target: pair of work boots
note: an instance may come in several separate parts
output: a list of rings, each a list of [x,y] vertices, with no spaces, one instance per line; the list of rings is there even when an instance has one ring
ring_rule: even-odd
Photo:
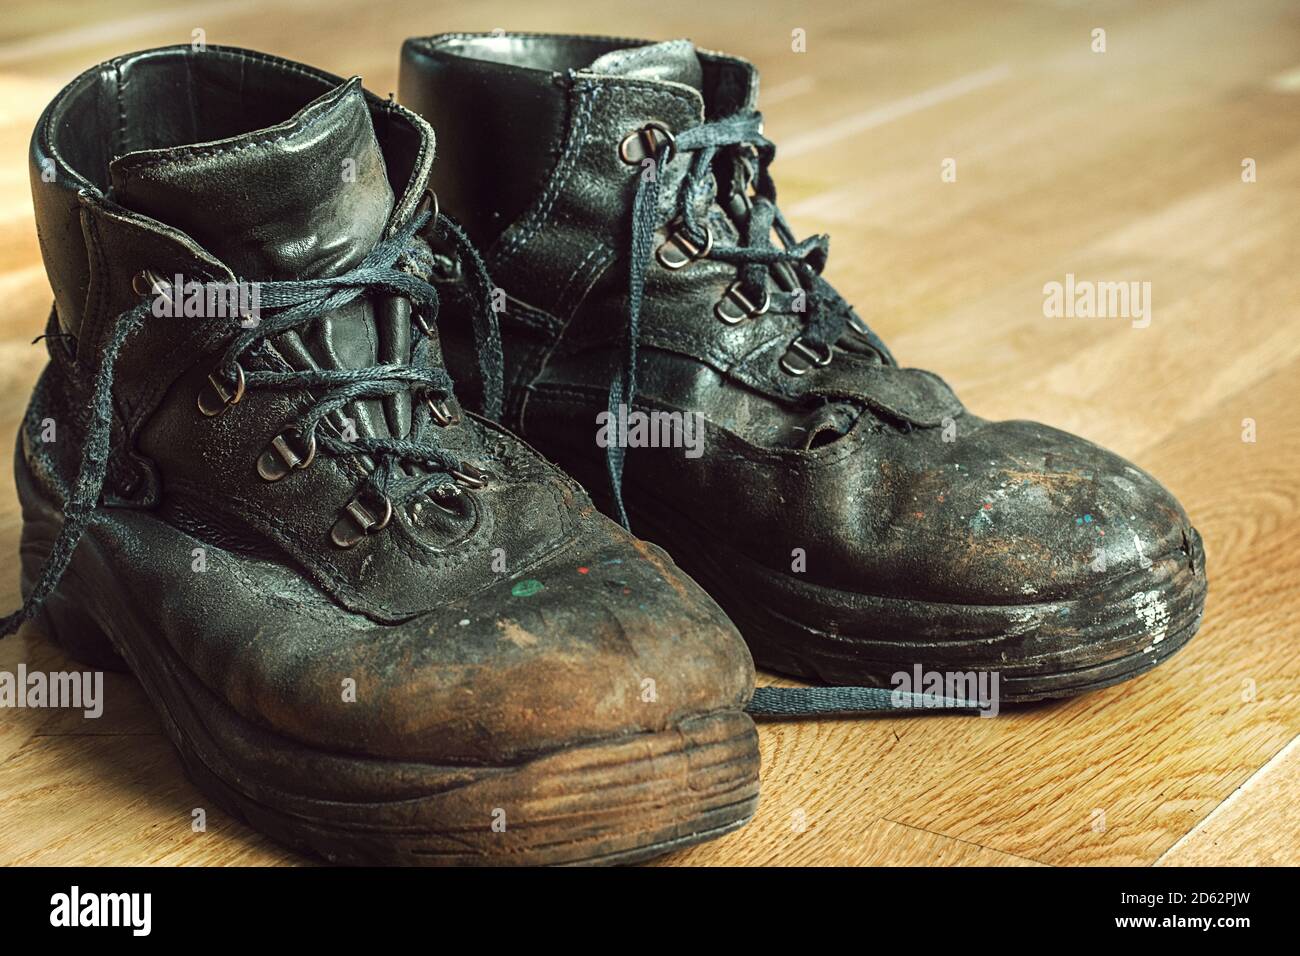
[[[137,674],[194,779],[221,806],[281,841],[342,862],[628,862],[740,827],[757,806],[759,755],[751,716],[919,706],[915,694],[890,695],[895,673],[995,673],[1002,703],[1068,695],[1124,680],[1162,662],[1196,632],[1206,592],[1201,542],[1178,503],[1147,474],[1088,442],[1031,422],[987,422],[969,414],[938,376],[902,366],[823,277],[827,238],[796,239],[777,208],[751,64],[676,42],[526,35],[450,35],[405,44],[399,105],[322,71],[245,49],[172,47],[123,56],[78,76],[43,113],[31,143],[31,171],[39,239],[56,300],[45,338],[50,357],[21,428],[15,471],[22,508],[22,608],[2,624],[7,633],[32,616],[77,659]],[[751,653],[760,665],[835,687],[755,693]]]

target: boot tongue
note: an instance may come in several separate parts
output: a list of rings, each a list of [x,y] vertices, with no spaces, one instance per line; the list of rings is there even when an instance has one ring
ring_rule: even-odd
[[[240,278],[254,282],[334,276],[358,265],[383,236],[395,202],[360,81],[356,77],[302,108],[283,124],[226,139],[130,153],[111,162],[112,198],[119,204],[184,231],[224,263]],[[276,335],[273,347],[295,368],[362,368],[382,362],[405,361],[409,353],[409,320],[389,301],[361,297],[298,332]],[[365,400],[346,409],[359,435],[406,434],[410,420],[409,396],[402,394],[387,401]]]
[[[703,82],[702,67],[694,46],[689,40],[682,39],[615,50],[605,54],[594,60],[588,69],[592,72],[675,82],[701,90]]]
[[[392,212],[393,196],[359,80],[355,78],[309,104],[283,124],[228,139],[126,154],[111,163],[112,198],[123,206],[183,230],[229,266],[241,278],[252,280],[308,278],[338,273],[356,265],[380,239]]]

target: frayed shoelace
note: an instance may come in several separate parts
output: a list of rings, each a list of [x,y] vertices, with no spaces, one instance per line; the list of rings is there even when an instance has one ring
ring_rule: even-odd
[[[776,205],[776,188],[767,168],[775,155],[775,146],[763,136],[761,115],[751,110],[687,129],[653,146],[653,169],[640,173],[632,206],[625,355],[622,368],[611,384],[607,405],[612,420],[617,419],[620,406],[632,407],[636,391],[637,344],[647,271],[659,225],[660,170],[677,155],[690,156],[690,167],[683,178],[675,205],[685,236],[703,251],[700,257],[737,265],[740,293],[751,303],[765,302],[773,313],[794,313],[796,295],[802,293],[806,326],[799,337],[811,352],[828,355],[851,321],[885,362],[894,363],[890,351],[821,275],[828,253],[828,237],[821,235],[798,241]],[[756,717],[800,717],[929,711],[938,708],[967,712],[981,709],[977,702],[873,687],[828,686],[803,688],[757,687],[747,711]],[[733,246],[705,242],[707,226],[700,223],[699,208],[711,209],[717,197],[710,192],[714,161],[721,149],[732,152],[737,160],[750,150],[757,161],[746,215],[736,218],[741,241]],[[616,517],[631,530],[622,495],[624,448],[611,441],[605,454]],[[767,281],[774,268],[783,268],[798,281],[799,290],[769,291]],[[773,230],[782,244],[778,247],[772,241]]]
[[[387,498],[403,463],[419,466],[427,473],[402,485],[397,502],[453,484],[452,474],[465,464],[433,443],[429,420],[418,418],[409,439],[366,437],[346,442],[316,429],[327,415],[356,400],[416,391],[437,402],[451,397],[452,381],[444,368],[432,364],[433,340],[426,334],[415,334],[409,365],[378,365],[359,369],[243,372],[237,365],[241,356],[276,335],[302,327],[364,295],[385,294],[402,296],[411,301],[413,321],[419,309],[428,327],[436,320],[440,300],[432,284],[400,267],[420,268],[428,265],[428,248],[415,239],[431,218],[425,211],[388,239],[379,242],[356,268],[330,278],[259,283],[260,305],[271,313],[233,338],[216,368],[229,382],[242,375],[246,388],[322,390],[320,396],[292,428],[325,455],[339,457],[366,455],[375,463],[362,488]],[[33,587],[20,609],[0,620],[0,638],[11,633],[38,612],[65,572],[78,542],[98,512],[110,451],[113,388],[117,361],[128,338],[141,327],[152,309],[148,298],[118,316],[100,354],[91,389],[90,416],[77,477],[63,509],[64,523]],[[489,418],[500,419],[502,396],[502,357],[497,319],[489,306],[491,283],[481,259],[458,224],[440,214],[435,225],[440,237],[451,244],[461,263],[467,266],[479,306],[473,318],[473,330],[484,389],[484,408]]]

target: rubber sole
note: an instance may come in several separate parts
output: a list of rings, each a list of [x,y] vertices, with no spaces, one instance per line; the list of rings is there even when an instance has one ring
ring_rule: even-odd
[[[1131,575],[1104,580],[1098,588],[1071,599],[1033,604],[950,604],[848,592],[813,584],[756,563],[745,554],[674,514],[670,522],[629,500],[627,505],[634,533],[658,544],[713,597],[739,628],[758,667],[821,684],[894,688],[898,672],[997,673],[999,702],[1011,704],[1079,695],[1129,680],[1168,660],[1194,636],[1203,618],[1206,590],[1204,550],[1194,528],[1183,548],[1151,560],[1151,567]],[[586,488],[605,513],[613,511],[599,475],[590,475]]]
[[[891,687],[898,672],[997,672],[1000,702],[1012,703],[1073,696],[1132,679],[1168,659],[1188,642],[1201,625],[1206,591],[1203,562],[1193,570],[1195,558],[1181,552],[1152,561],[1152,569],[1107,582],[1104,587],[1071,600],[1016,605],[954,605],[847,593],[803,582],[760,566],[716,541],[709,547],[680,547],[680,536],[672,557],[726,609],[747,641],[758,666],[822,683]],[[838,624],[819,627],[807,622],[829,620]]]
[[[219,807],[281,843],[338,864],[539,865],[634,862],[717,837],[745,824],[757,808],[759,755],[755,728],[748,715],[732,710],[692,717],[660,730],[585,742],[504,765],[443,765],[329,752],[307,746],[246,720],[198,679],[162,635],[162,626],[123,626],[130,613],[105,613],[103,604],[124,598],[111,587],[111,570],[97,553],[96,528],[86,533],[57,591],[49,597],[35,624],[73,657],[96,668],[130,670],[141,683],[193,782]],[[57,530],[48,502],[33,501],[30,484],[19,475],[25,518],[22,547],[23,593],[27,594]]]

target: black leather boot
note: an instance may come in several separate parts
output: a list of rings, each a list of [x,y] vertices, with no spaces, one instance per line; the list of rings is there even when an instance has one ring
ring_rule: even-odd
[[[821,275],[828,253],[824,235],[798,241],[778,212],[769,166],[775,153],[756,112],[757,74],[743,59],[696,50],[690,43],[508,34],[412,38],[403,49],[401,99],[448,136],[433,178],[444,202],[465,224],[505,293],[506,421],[586,485],[604,508],[667,549],[730,612],[762,666],[830,683],[896,686],[899,672],[996,672],[1006,702],[1073,694],[1133,677],[1167,658],[1190,639],[1201,621],[1206,585],[1201,540],[1176,500],[1150,475],[1088,441],[1033,422],[988,422],[967,413],[941,378],[902,366]],[[456,374],[474,377],[469,337],[449,329],[448,358]],[[680,423],[681,446],[698,422],[704,439],[694,447],[645,447]]]
[[[435,142],[426,122],[349,81],[249,50],[181,46],[123,56],[87,71],[60,93],[41,118],[31,144],[31,172],[40,242],[56,300],[45,340],[50,358],[21,429],[15,466],[22,511],[23,610],[3,622],[4,634],[32,615],[77,657],[137,674],[195,781],[220,805],[276,838],[338,861],[394,863],[548,863],[639,859],[739,827],[757,800],[757,735],[743,710],[754,682],[746,646],[717,606],[664,555],[599,514],[580,488],[499,425],[461,410],[440,357],[428,236],[446,245],[482,299],[464,314],[489,412],[499,401],[500,347],[481,261],[426,190]]]

